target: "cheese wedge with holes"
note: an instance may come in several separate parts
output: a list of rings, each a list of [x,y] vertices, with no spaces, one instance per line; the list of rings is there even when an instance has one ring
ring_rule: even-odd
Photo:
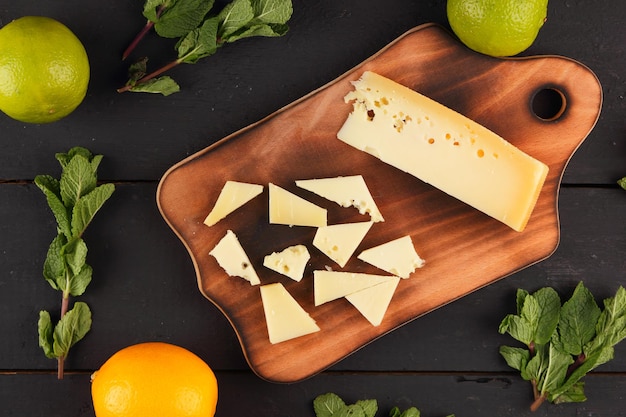
[[[312,203],[270,182],[269,187],[269,222],[273,224],[282,224],[292,226],[305,226],[318,227],[327,225],[327,210]]]
[[[373,326],[379,326],[384,318],[399,282],[401,278],[393,277],[391,281],[384,282],[372,287],[350,294],[345,297]]]
[[[264,257],[263,265],[272,270],[288,277],[298,282],[302,280],[307,263],[311,257],[305,245],[295,245],[286,248],[282,251],[273,253]]]
[[[409,277],[415,270],[424,266],[425,262],[417,253],[414,247],[411,237],[409,235],[402,237],[365,250],[358,255],[358,259],[362,260],[380,269],[405,279]]]
[[[384,219],[377,206],[361,174],[353,176],[343,176],[331,178],[300,180],[295,181],[297,186],[307,190],[336,203],[343,207],[348,207],[353,206],[362,214],[369,214],[373,222],[382,222]]]
[[[429,98],[389,79],[367,70],[358,81],[352,83],[355,89],[345,96],[345,102],[353,101],[353,110],[337,134],[340,140],[424,181],[507,225],[518,232],[524,229],[536,204],[548,172],[548,166],[525,153],[483,126]]]
[[[234,232],[228,230],[224,236],[209,253],[212,256],[216,259],[218,263],[229,276],[240,277],[250,282],[251,286],[260,284],[260,280],[252,264]]]
[[[354,293],[377,285],[381,283],[395,280],[398,278],[394,276],[377,275],[361,273],[321,270],[314,270],[314,301],[316,306],[341,298]]]
[[[346,223],[326,226],[318,228],[313,240],[313,245],[343,268],[351,257],[371,227],[373,222],[366,222]]]
[[[319,331],[320,329],[313,318],[308,314],[285,288],[281,283],[272,283],[260,287],[261,296],[269,337],[270,343],[275,344]]]
[[[245,183],[234,181],[227,181],[223,187],[212,209],[203,222],[208,226],[212,226],[243,205],[258,195],[262,193],[263,189],[263,185]]]

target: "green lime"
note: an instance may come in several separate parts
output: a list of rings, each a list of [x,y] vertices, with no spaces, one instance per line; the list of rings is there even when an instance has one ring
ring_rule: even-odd
[[[547,17],[547,6],[548,0],[447,0],[447,14],[450,25],[453,31],[466,46],[478,52],[495,57],[512,56],[525,50],[532,45],[536,38]]]
[[[89,82],[90,70],[87,54],[81,42],[65,25],[51,18],[35,16],[27,16],[15,20],[0,29],[0,110],[16,120],[29,123],[46,123],[56,121],[70,114],[84,99]]]

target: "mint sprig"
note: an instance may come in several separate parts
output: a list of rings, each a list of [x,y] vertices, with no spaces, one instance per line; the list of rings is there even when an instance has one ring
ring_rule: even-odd
[[[531,382],[535,399],[530,408],[535,412],[545,400],[552,403],[581,402],[586,400],[583,377],[589,372],[613,358],[614,346],[626,337],[626,290],[620,286],[614,296],[603,301],[604,310],[599,307],[590,291],[580,282],[575,289],[570,299],[561,305],[560,298],[554,289],[549,287],[543,288],[532,294],[520,288],[517,292],[517,314],[509,314],[502,321],[499,328],[500,333],[507,333],[526,347],[502,346],[499,351],[509,366],[519,371],[522,378]]]
[[[376,399],[370,399],[360,400],[353,404],[346,404],[343,399],[334,393],[326,393],[315,398],[313,402],[313,406],[316,417],[375,417],[378,410],[378,404]],[[397,407],[393,407],[389,413],[389,417],[420,417],[420,411],[414,406],[402,411]],[[454,417],[454,415],[450,415],[446,417]]]
[[[127,57],[149,30],[153,27],[160,36],[168,38],[179,38],[175,46],[177,59],[148,74],[145,67],[147,59],[143,58],[131,66],[127,83],[116,91],[159,93],[166,96],[180,90],[178,85],[172,78],[161,75],[180,64],[196,64],[200,59],[213,55],[223,45],[254,36],[275,37],[283,36],[289,29],[287,23],[291,17],[293,8],[291,0],[233,0],[218,11],[213,10],[214,0],[146,0],[143,13],[148,20],[145,26],[124,52],[123,59]]]
[[[113,184],[98,185],[97,170],[102,159],[102,155],[94,155],[87,149],[75,146],[66,153],[59,153],[55,155],[62,168],[61,178],[57,179],[49,175],[39,175],[33,180],[44,194],[57,224],[57,235],[50,244],[43,266],[43,276],[53,289],[63,292],[60,319],[54,326],[50,313],[46,311],[40,311],[38,324],[39,344],[47,358],[57,359],[58,365],[57,377],[63,379],[64,362],[72,346],[84,337],[91,327],[91,311],[85,302],[76,302],[70,310],[70,297],[77,297],[84,293],[92,278],[92,268],[86,262],[88,250],[82,236],[96,214],[113,193],[115,188]]]

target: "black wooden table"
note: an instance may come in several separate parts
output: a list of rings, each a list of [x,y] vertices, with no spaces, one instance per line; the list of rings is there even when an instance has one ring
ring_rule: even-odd
[[[163,341],[181,345],[200,355],[218,374],[220,393],[217,416],[313,416],[312,400],[321,393],[335,392],[349,401],[377,398],[383,416],[393,407],[417,406],[425,416],[545,416],[626,416],[626,344],[618,345],[614,359],[586,377],[587,403],[555,405],[545,404],[534,415],[529,411],[532,389],[501,359],[497,348],[512,341],[497,331],[501,318],[514,311],[516,288],[533,290],[550,285],[566,298],[581,279],[599,300],[613,295],[619,285],[626,286],[626,194],[615,181],[626,174],[625,74],[626,13],[621,0],[597,2],[550,1],[548,20],[534,45],[522,55],[564,55],[591,67],[603,86],[604,100],[599,122],[571,159],[563,177],[559,201],[561,241],[553,256],[414,321],[368,345],[317,376],[293,384],[276,384],[259,379],[248,367],[233,329],[217,308],[200,295],[188,253],[162,219],[154,199],[158,182],[169,166],[269,114],[338,77],[411,28],[430,21],[447,27],[445,1],[295,1],[289,34],[279,39],[253,38],[221,49],[218,54],[193,65],[182,65],[170,73],[181,84],[182,92],[167,97],[115,92],[126,80],[127,63],[120,61],[121,52],[143,23],[142,2],[0,1],[0,26],[23,15],[44,15],[58,19],[70,27],[85,44],[93,69],[87,99],[70,117],[50,125],[25,125],[0,114],[0,416],[92,416],[89,375],[119,348],[145,341]],[[64,381],[56,380],[56,363],[44,356],[38,344],[36,327],[39,309],[59,309],[60,297],[42,278],[42,263],[56,226],[41,192],[33,184],[34,176],[45,173],[57,176],[61,173],[53,155],[79,145],[105,156],[99,173],[102,180],[116,183],[117,191],[85,234],[95,278],[83,297],[95,313],[92,331],[70,352]],[[149,36],[141,48],[155,66],[173,57],[173,42]]]

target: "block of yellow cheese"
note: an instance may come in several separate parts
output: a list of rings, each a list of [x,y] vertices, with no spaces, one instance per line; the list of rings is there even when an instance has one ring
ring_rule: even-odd
[[[537,201],[548,171],[547,165],[530,156],[485,127],[429,98],[396,82],[367,70],[358,81],[353,82],[355,90],[345,95],[346,102],[353,101],[353,110],[337,134],[340,140],[424,181],[511,227],[517,231],[522,231],[526,225]]]

